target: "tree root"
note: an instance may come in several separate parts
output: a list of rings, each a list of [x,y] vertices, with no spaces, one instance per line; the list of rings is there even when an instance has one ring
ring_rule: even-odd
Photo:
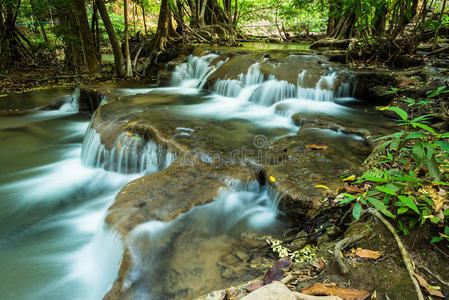
[[[424,297],[421,291],[421,288],[419,284],[414,275],[414,270],[413,263],[408,253],[394,229],[390,222],[383,217],[376,209],[369,208],[362,213],[368,213],[380,220],[388,229],[393,235],[400,251],[403,258],[403,261],[414,285],[419,300],[424,300]]]
[[[346,265],[343,261],[342,257],[341,256],[341,250],[352,244],[366,236],[364,235],[358,235],[354,236],[348,237],[340,241],[335,245],[334,252],[334,257],[338,265],[340,273],[344,275],[348,273],[349,271],[348,267]]]
[[[424,270],[431,275],[442,284],[448,287],[449,287],[449,282],[448,282],[444,280],[438,275],[434,273],[428,268],[425,266],[421,264],[417,264],[418,268],[420,268]]]

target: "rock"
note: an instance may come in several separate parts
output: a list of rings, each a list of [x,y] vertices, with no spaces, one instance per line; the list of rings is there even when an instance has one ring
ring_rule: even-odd
[[[241,251],[237,251],[236,254],[236,255],[240,260],[244,261],[248,258],[248,254]]]
[[[241,300],[281,300],[279,299],[286,300],[296,300],[295,295],[283,284],[279,282],[274,282],[264,286],[251,293],[243,298]]]
[[[310,46],[310,49],[327,49],[331,50],[335,49],[344,50],[348,48],[350,44],[351,43],[355,41],[355,39],[344,39],[340,40],[334,39],[322,39],[317,41]]]
[[[342,183],[338,176],[350,170],[355,173],[359,171],[359,166],[372,150],[362,140],[350,139],[343,142],[336,137],[320,135],[320,130],[308,128],[303,130],[296,136],[284,137],[269,145],[269,151],[276,152],[283,151],[285,160],[272,165],[268,164],[263,168],[268,182],[281,196],[279,208],[291,217],[300,220],[311,214],[321,205],[324,189],[315,187],[317,185],[327,186],[331,191],[335,191]],[[327,151],[306,151],[307,144],[328,145]],[[274,181],[269,179],[274,177]]]

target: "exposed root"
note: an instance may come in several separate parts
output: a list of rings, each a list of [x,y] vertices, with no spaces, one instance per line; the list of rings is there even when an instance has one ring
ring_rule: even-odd
[[[340,273],[344,275],[348,273],[349,271],[348,267],[347,267],[343,261],[341,253],[341,250],[354,243],[363,238],[366,235],[355,235],[357,236],[352,236],[344,239],[340,241],[335,245],[334,252],[334,257],[338,265]]]
[[[394,229],[390,222],[383,217],[376,209],[370,208],[366,210],[365,209],[364,213],[368,213],[372,215],[381,221],[388,229],[393,235],[400,251],[403,258],[403,261],[406,266],[406,268],[415,287],[416,292],[419,300],[425,300],[421,290],[420,286],[414,275],[414,269],[413,264],[408,253]]]
[[[442,284],[448,287],[449,287],[449,282],[448,282],[444,280],[438,275],[434,273],[428,268],[425,266],[421,264],[418,264],[418,268],[420,268],[424,270],[431,275],[436,279]]]

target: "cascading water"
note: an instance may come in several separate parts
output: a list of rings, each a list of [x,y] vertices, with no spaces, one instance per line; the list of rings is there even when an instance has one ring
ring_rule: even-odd
[[[191,56],[188,58],[187,62],[179,65],[175,69],[172,75],[171,86],[176,86],[196,88],[202,88],[206,82],[207,78],[215,71],[218,66],[212,66],[210,63],[219,56],[212,53],[201,57]]]
[[[94,129],[89,128],[86,133],[81,154],[81,159],[84,165],[96,168],[102,168],[109,171],[128,174],[136,173],[145,174],[153,173],[166,168],[175,160],[175,155],[167,150],[162,146],[157,144],[152,140],[146,141],[139,136],[128,133],[122,133],[116,139],[112,148],[108,149],[101,143],[100,136]]]
[[[210,100],[203,103],[184,106],[181,112],[197,116],[211,117],[219,119],[246,119],[258,125],[271,128],[276,127],[294,131],[298,128],[292,122],[292,115],[299,113],[308,114],[319,113],[342,117],[350,117],[352,108],[340,105],[341,99],[352,99],[353,86],[347,75],[343,75],[329,67],[322,67],[317,64],[322,75],[317,78],[313,88],[307,87],[316,77],[316,69],[314,75],[305,69],[298,73],[295,84],[284,80],[277,79],[274,75],[264,76],[261,70],[262,65],[269,62],[266,57],[262,62],[256,62],[249,67],[245,74],[239,74],[236,79],[217,79],[212,89],[213,93],[209,96]],[[209,64],[217,57],[213,53],[202,57],[190,57],[188,61],[178,66],[172,74],[172,84],[180,86],[186,84],[190,87],[194,86],[198,89],[202,88],[212,72],[220,68],[222,64],[213,65]],[[191,85],[193,79],[195,84]]]
[[[65,102],[59,109],[60,112],[68,112],[77,113],[79,110],[79,103],[80,93],[80,89],[78,86],[70,96],[66,97],[67,100]]]
[[[238,80],[217,80],[213,89],[218,95],[235,98],[242,98],[261,105],[268,106],[286,99],[294,98],[321,101],[332,102],[339,97],[351,97],[350,82],[339,82],[337,77],[338,73],[331,69],[327,70],[328,74],[322,76],[316,84],[315,88],[308,88],[304,87],[304,78],[307,74],[307,70],[303,70],[298,76],[296,85],[283,80],[279,80],[273,75],[268,76],[267,80],[264,79],[264,75],[260,70],[260,63],[255,63],[248,69],[247,74],[240,74]]]
[[[237,180],[228,180],[226,188],[222,188],[214,201],[208,204],[196,207],[172,221],[167,223],[152,221],[139,225],[130,233],[127,242],[133,261],[133,268],[124,285],[128,290],[129,296],[134,299],[144,298],[155,299],[165,299],[194,298],[200,295],[203,289],[212,281],[222,281],[220,277],[223,270],[218,264],[223,254],[229,252],[229,246],[237,241],[237,237],[244,232],[260,232],[273,233],[278,231],[282,226],[278,219],[279,212],[277,206],[279,199],[279,195],[269,188],[260,186],[258,182],[253,182],[245,184]],[[198,276],[203,277],[204,281],[197,281]],[[190,260],[184,260],[187,255]]]

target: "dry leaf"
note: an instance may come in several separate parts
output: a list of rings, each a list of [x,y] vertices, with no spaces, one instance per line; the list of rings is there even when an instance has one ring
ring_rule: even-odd
[[[345,300],[364,300],[370,298],[371,292],[367,290],[362,290],[345,288],[341,288],[332,284],[322,283],[317,283],[309,287],[302,289],[301,293],[309,295],[322,296],[337,296]]]
[[[439,287],[434,287],[428,284],[428,282],[421,276],[415,273],[414,274],[414,275],[418,281],[421,286],[426,289],[426,290],[430,295],[438,297],[444,298],[444,296],[439,289],[441,288]]]
[[[439,212],[442,208],[445,203],[448,202],[447,197],[446,199],[446,194],[443,190],[443,193],[439,192],[436,191],[433,187],[429,186],[424,186],[426,187],[423,187],[424,192],[428,194],[428,195],[431,199],[434,205],[433,204],[433,208],[435,212]]]
[[[246,290],[251,293],[252,292],[263,286],[265,284],[261,281],[257,281],[251,284],[246,287]]]
[[[307,150],[327,150],[328,148],[328,146],[323,145],[309,144],[311,145],[306,145]]]
[[[344,187],[347,192],[364,193],[362,192],[364,191],[359,188],[355,186],[350,186],[349,184],[345,183],[344,182]]]
[[[283,279],[284,275],[284,271],[288,271],[290,267],[292,264],[292,259],[288,257],[284,257],[275,262],[270,270],[266,273],[264,277],[263,284],[265,285],[269,284],[274,281],[279,281]]]
[[[364,249],[363,249],[360,248],[355,250],[354,254],[362,258],[373,259],[375,260],[379,258],[382,254],[381,252]]]

